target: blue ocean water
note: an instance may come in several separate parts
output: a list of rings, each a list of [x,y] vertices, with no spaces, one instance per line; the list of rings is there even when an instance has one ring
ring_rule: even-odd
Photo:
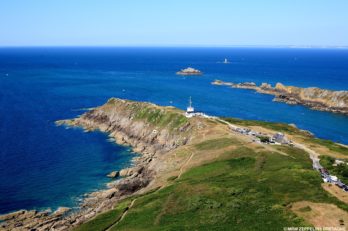
[[[348,144],[348,116],[311,110],[304,107],[272,102],[272,96],[259,94],[252,91],[215,86],[209,84],[215,79],[234,82],[252,81],[257,83],[268,82],[272,84],[277,82],[303,87],[315,86],[335,90],[348,90],[348,50],[340,49],[288,49],[256,48],[0,48],[0,213],[21,209],[44,208],[62,206],[74,206],[81,195],[105,186],[108,180],[105,175],[111,171],[129,165],[133,156],[128,149],[107,141],[107,135],[97,132],[85,133],[80,129],[67,129],[55,126],[53,122],[59,119],[71,118],[83,113],[83,109],[103,104],[110,96],[142,101],[149,101],[162,105],[171,105],[184,109],[187,105],[188,97],[192,96],[194,106],[200,110],[212,115],[292,123],[303,129],[309,130],[319,137]],[[174,75],[177,70],[189,66],[197,68],[205,72],[203,76],[182,77]],[[220,63],[225,57],[232,62],[227,65]]]

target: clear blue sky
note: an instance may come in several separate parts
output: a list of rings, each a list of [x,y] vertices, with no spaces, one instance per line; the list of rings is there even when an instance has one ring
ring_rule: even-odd
[[[348,46],[348,0],[219,0],[66,0],[0,0],[0,46],[133,46],[202,45],[222,46],[235,45],[257,45],[268,46],[277,45]]]

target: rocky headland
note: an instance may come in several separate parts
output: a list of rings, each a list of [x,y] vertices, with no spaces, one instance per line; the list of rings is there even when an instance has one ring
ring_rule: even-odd
[[[81,127],[87,131],[92,131],[97,130],[108,133],[118,144],[131,146],[134,151],[142,155],[133,159],[133,166],[118,172],[112,172],[107,176],[111,178],[122,177],[108,184],[108,189],[92,193],[86,196],[78,211],[74,211],[63,207],[54,212],[50,211],[22,210],[12,213],[0,216],[0,221],[4,221],[0,225],[0,230],[68,230],[90,219],[100,213],[110,209],[114,206],[116,202],[128,196],[138,192],[141,189],[149,185],[155,176],[161,164],[158,157],[190,142],[191,134],[202,123],[197,123],[196,119],[187,120],[182,111],[171,107],[161,107],[153,104],[112,98],[104,105],[89,111],[75,119],[56,121],[57,126]]]
[[[133,165],[123,170],[105,173],[105,177],[115,178],[107,185],[107,189],[88,194],[77,210],[63,207],[53,211],[23,210],[0,216],[0,230],[21,230],[39,231],[58,230],[62,231],[80,228],[77,230],[119,230],[120,223],[126,223],[124,217],[130,213],[142,214],[148,219],[152,219],[147,212],[137,213],[143,209],[154,207],[153,200],[145,199],[154,196],[159,200],[164,200],[151,224],[156,225],[158,229],[162,223],[158,221],[164,213],[173,216],[172,211],[176,209],[180,216],[176,221],[183,222],[182,213],[187,205],[191,215],[196,209],[196,204],[201,205],[200,211],[208,211],[212,216],[224,209],[230,213],[232,208],[237,208],[236,214],[240,214],[240,210],[252,206],[256,206],[260,203],[250,203],[249,197],[258,202],[254,195],[264,195],[251,190],[243,191],[253,193],[246,198],[245,206],[241,206],[242,200],[234,197],[245,194],[235,189],[235,185],[246,183],[249,188],[252,182],[256,185],[261,184],[258,180],[235,183],[237,179],[243,179],[240,174],[256,171],[253,175],[257,176],[264,171],[270,171],[270,181],[274,179],[274,168],[268,168],[278,163],[286,162],[291,166],[292,161],[298,161],[296,168],[288,167],[287,171],[306,172],[307,176],[285,181],[289,185],[308,178],[307,171],[312,171],[310,159],[306,159],[308,170],[298,171],[298,166],[302,166],[304,159],[290,156],[300,151],[297,155],[309,155],[313,162],[318,163],[318,152],[340,157],[348,155],[346,147],[333,143],[316,140],[306,132],[297,129],[294,125],[278,124],[254,121],[245,121],[236,119],[198,116],[187,118],[184,111],[171,107],[165,107],[147,103],[112,98],[104,105],[94,108],[75,119],[56,121],[57,126],[80,127],[87,131],[101,131],[106,133],[119,144],[128,145],[141,155],[133,158]],[[289,141],[285,144],[274,145],[258,142],[263,137],[270,137],[283,131]],[[296,186],[296,190],[281,192],[276,186],[272,184],[272,190],[278,190],[276,195],[287,195],[302,188]],[[208,166],[214,164],[205,171],[199,171],[194,174],[185,174],[197,167]],[[234,173],[244,162],[251,168],[246,171]],[[217,224],[231,220],[223,215]],[[184,225],[210,221],[198,217],[200,222],[189,222]],[[239,87],[253,89],[253,82]],[[288,208],[278,205],[277,210],[287,212]],[[222,178],[216,181],[217,177],[222,176],[227,173],[231,179]],[[267,168],[263,167],[268,159],[274,157]],[[226,200],[226,206],[217,202],[218,198]],[[125,230],[139,230],[130,228],[132,224],[127,223]],[[221,167],[225,160],[230,168]],[[203,199],[202,194],[216,199]],[[143,219],[133,224],[143,225]],[[136,220],[137,216],[131,216],[127,218]],[[147,226],[144,230],[151,230],[152,226]],[[220,195],[216,190],[222,186]],[[250,158],[259,158],[252,163]],[[230,204],[231,200],[235,201],[239,204]],[[262,184],[268,180],[262,177]],[[174,194],[167,194],[176,188]],[[307,191],[308,182],[303,189]],[[203,228],[208,224],[201,223]],[[226,191],[226,187],[234,187]],[[278,168],[283,171],[283,165]],[[294,172],[285,175],[292,176]],[[312,177],[320,177],[319,174]],[[174,199],[179,201],[174,203]],[[311,148],[307,147],[306,142]]]
[[[267,83],[263,83],[259,86],[252,82],[239,83],[225,82],[220,80],[216,80],[211,84],[215,85],[226,86],[234,88],[248,89],[257,91],[259,93],[274,95],[275,97],[273,101],[282,102],[293,105],[297,104],[306,106],[314,110],[326,111],[348,115],[348,91],[333,91],[319,88],[315,87],[303,88],[292,86],[286,86],[278,82],[274,87]]]

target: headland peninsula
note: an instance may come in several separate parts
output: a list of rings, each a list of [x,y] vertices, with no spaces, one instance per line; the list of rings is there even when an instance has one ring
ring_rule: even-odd
[[[226,82],[220,80],[216,80],[211,84],[221,86],[227,86],[233,88],[247,89],[254,90],[259,93],[272,95],[276,96],[273,101],[282,102],[293,105],[297,104],[306,106],[314,110],[326,111],[348,115],[348,91],[333,91],[319,88],[315,87],[303,88],[292,86],[286,86],[278,82],[274,87],[267,83],[262,83],[259,87],[253,82],[238,83]]]
[[[315,138],[311,133],[298,129],[295,125],[204,116],[199,113],[189,116],[183,111],[173,107],[160,106],[150,103],[111,98],[106,104],[92,109],[77,118],[57,121],[57,126],[81,127],[90,133],[97,130],[107,133],[120,144],[131,146],[135,152],[141,153],[141,157],[135,157],[133,166],[111,175],[117,178],[108,184],[108,189],[92,193],[85,199],[78,211],[70,211],[65,207],[54,213],[33,210],[29,211],[24,210],[1,216],[1,230],[160,230],[204,229],[239,230],[279,230],[285,227],[348,227],[348,202],[344,184],[347,177],[345,173],[348,159],[348,146]],[[331,165],[331,161],[341,161],[337,168]],[[323,165],[328,165],[331,169],[324,169]],[[190,115],[194,109],[190,106]]]

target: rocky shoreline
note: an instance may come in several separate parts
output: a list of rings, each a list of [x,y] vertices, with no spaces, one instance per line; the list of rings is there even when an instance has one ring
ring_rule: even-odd
[[[89,220],[102,212],[112,209],[118,201],[136,193],[150,185],[156,174],[158,168],[161,164],[157,157],[163,154],[186,144],[190,141],[190,132],[192,129],[190,122],[184,119],[181,111],[177,111],[170,107],[159,107],[153,104],[147,103],[143,103],[112,98],[105,105],[91,110],[87,112],[75,119],[56,121],[57,126],[81,127],[88,131],[100,130],[109,134],[118,144],[131,146],[135,152],[139,153],[142,155],[133,159],[133,167],[121,170],[119,173],[114,173],[109,177],[115,177],[119,174],[121,178],[108,184],[108,189],[95,192],[88,195],[81,205],[79,211],[73,211],[68,208],[60,208],[53,213],[50,211],[22,210],[12,213],[0,216],[0,230],[69,230]],[[163,119],[169,116],[175,115],[177,119],[173,120],[174,124],[169,121],[162,126],[158,126],[151,120],[153,115],[162,115]]]
[[[228,86],[234,88],[247,89],[254,90],[259,93],[273,95],[276,97],[272,101],[279,102],[283,102],[292,105],[303,105],[310,108],[310,109],[324,111],[343,114],[348,116],[348,91],[334,91],[317,88],[313,87],[307,88],[302,88],[291,86],[286,86],[278,82],[274,87],[267,83],[263,83],[259,86],[252,82],[239,83],[225,82],[220,80],[216,80],[211,84],[222,86]]]

